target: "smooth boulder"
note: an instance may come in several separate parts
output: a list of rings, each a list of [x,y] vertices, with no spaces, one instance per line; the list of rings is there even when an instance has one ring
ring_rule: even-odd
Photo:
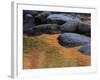
[[[65,33],[61,34],[58,38],[58,41],[62,46],[67,47],[73,47],[80,46],[86,44],[90,42],[90,38],[86,36],[74,33]]]
[[[70,16],[72,15],[59,14],[52,14],[48,16],[47,19],[48,24],[49,23],[53,23],[61,25],[67,22],[68,21],[77,20],[75,21],[80,21],[80,19],[76,17]]]
[[[44,24],[40,25],[34,26],[33,30],[37,33],[39,34],[44,33],[52,34],[59,33],[60,33],[59,26],[60,25],[54,24]]]
[[[81,22],[78,26],[77,32],[81,34],[88,35],[86,36],[91,36],[91,26],[88,24]]]
[[[90,57],[91,53],[91,48],[90,44],[87,44],[83,46],[78,50],[85,55],[89,55]]]
[[[60,29],[62,33],[67,32],[76,32],[79,22],[74,20],[69,20],[71,21],[68,21],[64,24],[60,26]]]

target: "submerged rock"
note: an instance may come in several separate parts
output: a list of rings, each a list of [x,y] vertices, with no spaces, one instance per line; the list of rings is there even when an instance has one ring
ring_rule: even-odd
[[[90,44],[87,44],[83,46],[79,49],[80,52],[86,55],[91,55],[91,48]]]
[[[90,38],[86,36],[74,33],[65,33],[61,34],[58,38],[58,41],[62,46],[67,47],[74,47],[86,44],[90,42]]]

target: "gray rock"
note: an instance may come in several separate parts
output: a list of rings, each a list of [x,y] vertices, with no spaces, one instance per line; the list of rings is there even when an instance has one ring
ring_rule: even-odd
[[[27,34],[31,34],[29,35],[34,34],[33,28],[34,26],[34,24],[30,23],[27,23],[23,24],[23,32]]]
[[[72,15],[59,14],[52,14],[48,16],[47,19],[48,24],[49,23],[53,23],[61,25],[68,21],[74,21],[72,20],[79,21],[80,21],[80,19],[76,17],[70,16]]]
[[[84,34],[90,36],[91,34],[91,26],[88,24],[81,22],[78,27],[77,32],[81,34]]]
[[[74,47],[86,44],[90,42],[90,38],[86,36],[74,33],[65,33],[61,34],[58,38],[58,41],[62,46],[67,47]]]
[[[60,33],[59,26],[60,25],[54,24],[44,24],[40,25],[34,26],[33,30],[38,33],[46,33],[51,34]]]
[[[64,33],[65,32],[76,32],[79,22],[74,20],[69,20],[71,21],[68,21],[64,24],[60,26],[60,30]]]
[[[43,12],[41,13],[36,16],[35,17],[35,21],[37,25],[42,24],[46,24],[47,22],[47,18],[49,14],[50,16],[51,12]]]
[[[34,18],[28,18],[30,17],[23,19],[23,24],[30,23],[34,23],[35,25]]]
[[[89,55],[90,57],[91,53],[91,48],[90,44],[87,44],[83,46],[79,49],[80,52],[86,55]]]
[[[34,23],[34,18],[39,12],[31,10],[23,10],[23,23]]]
[[[34,23],[34,19],[32,15],[30,14],[25,14],[23,17],[23,21],[24,25],[26,23]]]
[[[23,10],[23,15],[29,14],[33,16],[33,17],[39,14],[40,12],[39,11],[29,10]]]

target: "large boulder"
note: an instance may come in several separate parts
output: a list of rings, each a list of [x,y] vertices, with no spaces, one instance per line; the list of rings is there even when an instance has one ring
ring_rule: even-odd
[[[50,16],[51,12],[42,12],[36,16],[35,17],[35,22],[37,25],[42,24],[46,24],[47,22],[47,18],[49,14]]]
[[[67,47],[73,47],[80,46],[86,44],[90,42],[90,38],[86,36],[74,33],[65,33],[61,34],[58,38],[58,41],[62,46]]]
[[[83,34],[89,36],[91,35],[91,26],[88,24],[81,22],[78,26],[77,32],[81,34]]]
[[[64,24],[60,26],[60,29],[62,33],[67,32],[76,32],[79,22],[74,20],[69,20],[71,21],[68,21]]]
[[[91,48],[90,44],[85,44],[87,45],[83,45],[79,50],[80,52],[86,55],[91,55]]]
[[[43,33],[46,33],[51,34],[60,33],[59,26],[60,25],[54,24],[44,24],[40,25],[34,26],[33,30],[37,33],[41,33],[39,34]]]
[[[59,14],[52,14],[48,16],[47,19],[48,24],[49,23],[53,23],[61,25],[67,22],[68,21],[73,21],[71,20],[80,21],[80,19],[76,17],[70,16],[72,15]]]

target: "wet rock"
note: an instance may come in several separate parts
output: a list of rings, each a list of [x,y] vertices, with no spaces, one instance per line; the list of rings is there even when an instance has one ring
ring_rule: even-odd
[[[80,21],[80,19],[76,17],[70,16],[72,15],[59,14],[52,14],[48,16],[47,19],[48,24],[49,23],[53,23],[61,25],[68,21],[74,21],[72,20],[79,21]]]
[[[61,34],[58,38],[58,41],[62,46],[67,47],[74,47],[86,44],[90,42],[90,38],[86,36],[74,33],[65,33]]]
[[[83,46],[79,49],[80,52],[86,55],[89,55],[90,57],[91,53],[91,48],[90,44],[87,44]]]
[[[91,35],[91,26],[88,24],[81,22],[78,26],[77,32],[81,34],[83,34],[89,36]]]
[[[47,18],[49,14],[50,16],[51,12],[43,12],[41,13],[36,16],[35,17],[35,22],[37,25],[42,24],[46,24],[47,22]]]
[[[67,32],[76,32],[79,22],[74,20],[69,20],[71,21],[68,21],[64,24],[60,26],[60,29],[62,33]]]
[[[44,24],[40,25],[34,26],[33,30],[38,33],[46,33],[51,34],[60,33],[59,29],[59,25],[55,24]]]

